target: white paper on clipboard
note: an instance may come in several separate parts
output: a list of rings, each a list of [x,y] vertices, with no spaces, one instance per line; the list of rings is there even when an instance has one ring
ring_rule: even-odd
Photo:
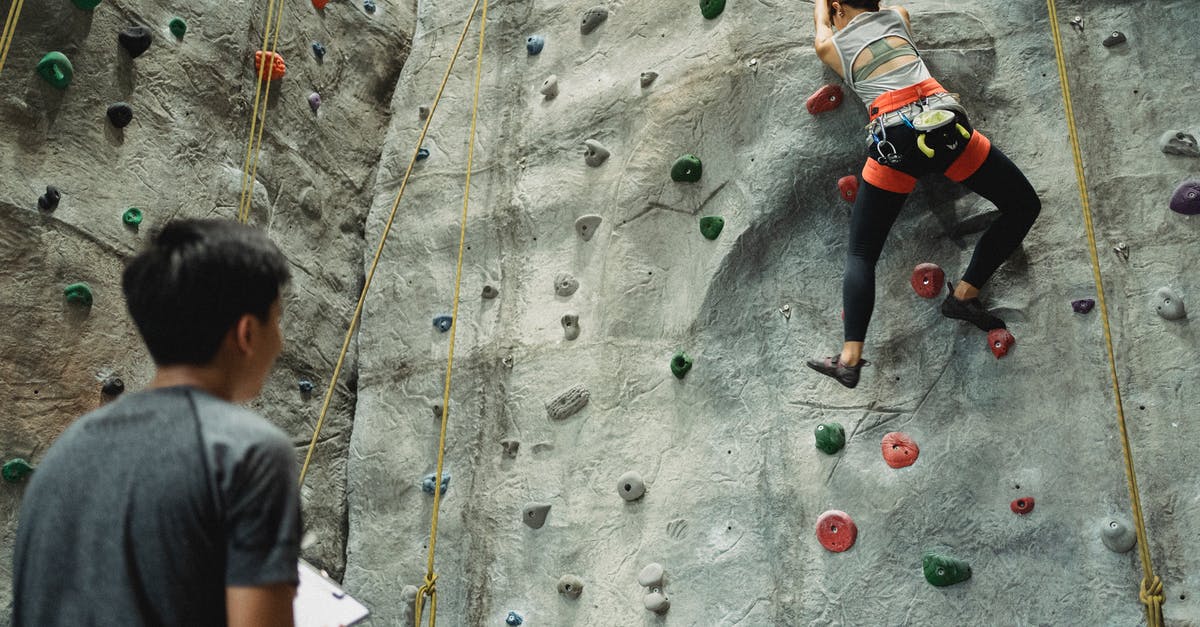
[[[344,592],[340,586],[320,573],[317,569],[303,560],[299,560],[299,583],[293,606],[296,627],[346,627],[356,624],[370,613],[365,606]]]

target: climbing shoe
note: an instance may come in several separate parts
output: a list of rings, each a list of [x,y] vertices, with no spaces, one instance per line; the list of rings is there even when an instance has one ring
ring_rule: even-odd
[[[999,328],[1006,328],[1004,321],[989,313],[977,297],[966,300],[955,299],[952,286],[946,285],[950,292],[941,305],[941,313],[946,317],[966,321],[986,332]]]
[[[840,361],[840,354],[817,360],[808,360],[807,365],[815,371],[835,379],[847,388],[855,388],[858,384],[862,367],[869,364],[866,360],[860,359],[858,364],[849,367]]]

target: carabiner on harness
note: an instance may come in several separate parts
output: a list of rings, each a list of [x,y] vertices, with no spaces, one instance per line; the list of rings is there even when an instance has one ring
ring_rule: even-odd
[[[903,156],[887,138],[886,126],[881,123],[876,123],[872,125],[870,133],[872,139],[874,143],[874,147],[878,155],[876,159],[881,165],[893,166],[897,165],[903,160]],[[885,153],[885,147],[889,152]]]

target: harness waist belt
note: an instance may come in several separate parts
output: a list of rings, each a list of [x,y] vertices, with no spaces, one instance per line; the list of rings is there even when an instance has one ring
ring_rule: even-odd
[[[948,93],[935,78],[929,78],[919,83],[905,88],[884,93],[873,101],[869,110],[871,121],[881,115],[898,110],[923,98],[937,94]]]

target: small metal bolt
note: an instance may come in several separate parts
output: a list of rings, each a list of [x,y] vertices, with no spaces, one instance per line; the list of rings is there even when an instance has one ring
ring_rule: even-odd
[[[778,310],[786,319],[790,320],[791,308],[789,304],[785,304]]]

